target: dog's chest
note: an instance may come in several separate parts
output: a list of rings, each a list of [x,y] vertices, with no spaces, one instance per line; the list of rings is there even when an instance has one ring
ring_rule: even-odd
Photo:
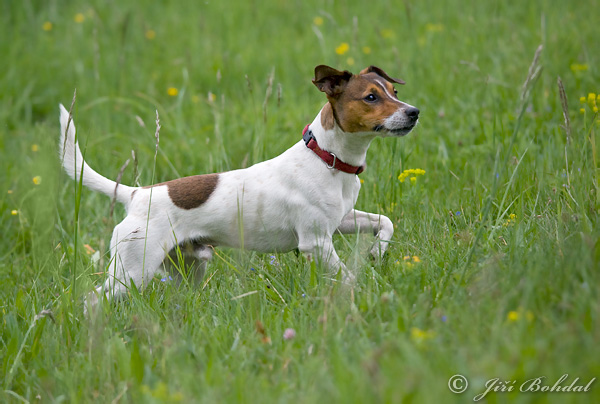
[[[360,189],[360,181],[357,176],[353,176],[345,179],[341,184],[340,190],[341,194],[341,204],[344,215],[354,208],[357,201]]]

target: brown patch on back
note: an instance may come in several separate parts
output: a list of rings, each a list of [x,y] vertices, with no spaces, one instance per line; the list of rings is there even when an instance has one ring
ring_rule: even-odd
[[[205,175],[199,175],[177,179],[167,183],[169,196],[175,205],[183,209],[192,209],[198,207],[207,201],[216,188],[219,178],[219,174],[207,174]]]
[[[168,193],[171,200],[177,207],[188,210],[193,209],[198,207],[207,201],[217,186],[219,178],[219,174],[205,174],[181,178],[154,185],[155,186],[166,185],[168,188]]]
[[[322,127],[326,130],[330,130],[334,128],[335,122],[335,117],[334,117],[332,108],[330,103],[327,103],[323,108],[321,112],[321,123]]]

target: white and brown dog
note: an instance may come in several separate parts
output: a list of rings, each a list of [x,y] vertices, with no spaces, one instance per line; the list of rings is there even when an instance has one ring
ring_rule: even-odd
[[[75,128],[70,115],[62,105],[60,117],[61,129],[60,154],[65,169],[69,175],[89,188],[114,198],[125,206],[127,217],[114,228],[110,245],[111,259],[106,280],[86,306],[96,304],[98,296],[117,297],[124,295],[131,281],[138,287],[144,287],[161,268],[166,255],[178,245],[185,243],[192,246],[196,257],[204,267],[212,255],[212,246],[236,247],[263,252],[284,252],[297,249],[333,272],[341,269],[345,282],[351,282],[354,277],[340,260],[333,246],[332,237],[334,233],[350,234],[360,232],[373,233],[377,238],[370,252],[375,258],[383,255],[393,234],[393,224],[386,216],[354,210],[361,184],[357,175],[364,169],[368,147],[375,137],[404,136],[417,125],[419,109],[398,100],[393,83],[404,84],[402,80],[392,78],[375,66],[368,67],[356,75],[321,65],[316,67],[314,83],[327,97],[328,101],[311,124],[306,127],[301,140],[279,156],[244,169],[214,174],[197,175],[173,180],[148,187],[130,187],[105,178],[87,165],[75,140]]]

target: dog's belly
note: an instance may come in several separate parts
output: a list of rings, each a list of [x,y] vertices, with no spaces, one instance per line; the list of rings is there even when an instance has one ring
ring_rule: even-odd
[[[245,213],[243,218],[236,214],[226,214],[231,212],[226,210],[204,215],[200,212],[200,216],[186,222],[186,234],[180,235],[186,239],[195,240],[209,245],[246,249],[261,252],[286,252],[298,248],[298,236],[294,225],[278,215],[259,216],[255,213]]]
[[[241,232],[228,234],[206,231],[206,229],[196,232],[191,232],[191,235],[185,238],[198,244],[203,244],[222,247],[241,248],[264,253],[275,252],[288,252],[298,248],[298,238],[296,232],[289,229],[284,230],[262,231],[251,231],[246,227]]]
[[[296,233],[288,229],[288,230],[261,231],[252,233],[245,229],[244,236],[232,241],[236,245],[230,245],[222,244],[231,247],[242,248],[264,253],[279,252],[287,252],[297,248],[298,246],[298,241]]]

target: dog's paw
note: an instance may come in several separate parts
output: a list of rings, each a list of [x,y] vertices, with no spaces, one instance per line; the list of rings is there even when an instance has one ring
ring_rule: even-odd
[[[378,240],[380,241],[375,242],[371,249],[369,254],[371,259],[376,262],[380,262],[382,261],[387,250],[387,249],[389,243],[384,241]]]
[[[341,283],[344,285],[349,286],[353,286],[356,284],[357,280],[356,276],[352,270],[347,268],[343,268],[341,271]]]
[[[95,310],[97,309],[99,300],[97,294],[94,292],[90,292],[84,300],[83,305],[83,312],[85,317],[90,317],[90,315],[95,314]]]
[[[88,293],[84,299],[83,304],[83,311],[85,318],[89,318],[96,315],[100,305],[99,305],[101,293],[101,288],[96,288],[98,289],[93,290]]]

